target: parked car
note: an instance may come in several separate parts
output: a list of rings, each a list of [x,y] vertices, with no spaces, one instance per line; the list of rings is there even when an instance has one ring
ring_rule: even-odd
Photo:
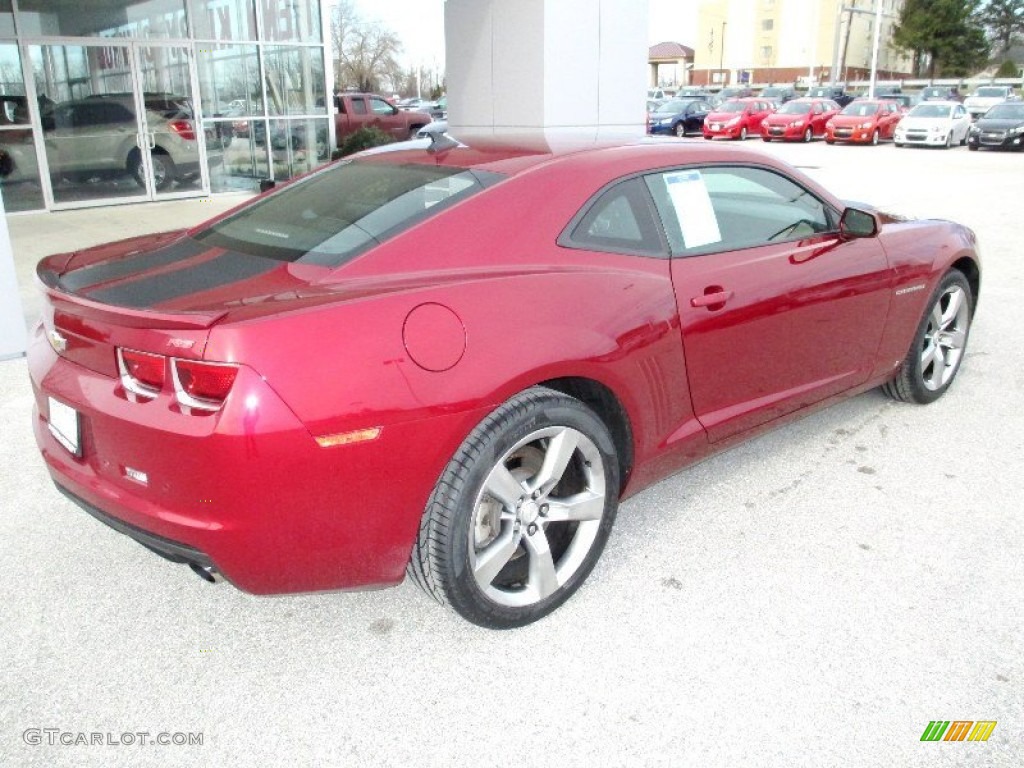
[[[745,140],[749,134],[760,135],[761,123],[773,110],[771,103],[764,99],[752,98],[742,98],[727,101],[714,109],[705,119],[703,129],[704,138],[709,140],[718,137]]]
[[[751,88],[747,86],[727,86],[719,90],[717,95],[724,101],[739,98],[745,98],[753,96],[753,92]]]
[[[706,101],[713,95],[708,89],[701,86],[686,86],[679,88],[675,95],[675,98],[700,98]]]
[[[963,105],[952,101],[929,101],[923,102],[907,113],[897,125],[894,136],[894,142],[897,147],[908,145],[938,146],[949,148],[956,144],[962,145],[966,143],[971,121],[970,117]]]
[[[335,123],[336,140],[340,146],[345,138],[363,127],[375,127],[401,140],[415,136],[431,119],[427,113],[415,110],[407,111],[400,110],[385,98],[377,95],[345,92],[336,95],[335,102],[337,111],[334,117]]]
[[[968,138],[968,148],[975,151],[981,147],[1012,149],[1021,150],[1024,146],[1024,102],[1016,101],[998,104],[992,107],[972,125]]]
[[[845,91],[845,86],[841,85],[832,86],[815,86],[810,88],[806,95],[807,97],[827,99],[836,102],[839,106],[844,108],[854,100],[854,96]]]
[[[82,99],[58,103],[41,118],[50,175],[56,179],[64,177],[74,180],[96,176],[111,176],[129,172],[140,186],[145,187],[146,179],[142,155],[138,145],[139,135],[134,96],[129,93],[95,94]],[[155,188],[163,191],[176,180],[195,176],[200,172],[199,147],[191,103],[186,97],[169,94],[148,92],[144,94],[145,120],[152,137],[151,158]],[[206,128],[207,157],[214,162],[221,155],[217,138],[220,123]]]
[[[407,111],[411,110],[426,111],[428,113],[433,103],[428,100],[417,97],[413,97],[396,101],[395,104],[399,109]]]
[[[1005,101],[1013,101],[1018,99],[1010,86],[993,86],[981,86],[964,100],[964,105],[973,118],[977,119],[991,107]]]
[[[697,98],[674,99],[658,106],[649,114],[649,133],[653,134],[674,135],[680,137],[684,136],[688,133],[701,133],[705,119],[711,111],[710,105],[704,100]]]
[[[898,104],[902,112],[907,113],[919,100],[918,98],[910,94],[901,94],[903,93],[893,94],[891,93],[884,96],[886,100],[892,101]]]
[[[839,105],[830,100],[814,98],[801,98],[785,103],[761,122],[761,134],[764,141],[768,142],[773,139],[810,142],[814,137],[824,137],[826,123],[840,111]]]
[[[429,110],[429,114],[433,120],[447,120],[447,97],[445,95],[432,104]]]
[[[901,108],[895,102],[884,100],[869,100],[865,99],[852,102],[826,124],[825,140],[829,144],[840,142],[877,144],[884,139],[891,139],[902,116]]]
[[[652,100],[663,101],[669,98],[669,97],[665,90],[661,88],[649,88],[647,91],[647,99]]]
[[[761,97],[770,101],[777,106],[779,106],[797,98],[797,91],[791,86],[770,86],[763,89],[760,94]]]
[[[929,86],[922,89],[920,96],[920,101],[954,101],[962,103],[964,98],[956,86]]]
[[[703,143],[646,142],[549,154],[507,150],[392,151],[331,164],[198,228],[142,237],[46,258],[37,266],[46,308],[28,350],[35,438],[58,489],[96,518],[209,580],[222,576],[243,590],[263,594],[392,585],[408,574],[431,595],[477,625],[505,628],[527,624],[555,610],[586,580],[610,535],[619,501],[731,443],[878,385],[896,399],[929,404],[952,386],[967,344],[981,277],[973,232],[950,221],[895,219],[864,206],[849,206],[795,169],[759,152],[709,150]],[[56,538],[69,560],[92,555],[89,540]]]

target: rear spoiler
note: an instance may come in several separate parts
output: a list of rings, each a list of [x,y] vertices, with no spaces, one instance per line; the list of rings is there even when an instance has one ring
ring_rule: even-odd
[[[37,268],[37,276],[47,297],[56,311],[67,312],[91,319],[132,328],[188,329],[199,330],[208,328],[225,315],[227,311],[203,312],[164,312],[126,307],[98,302],[66,292],[61,287],[59,276],[53,269],[47,267],[45,258]]]

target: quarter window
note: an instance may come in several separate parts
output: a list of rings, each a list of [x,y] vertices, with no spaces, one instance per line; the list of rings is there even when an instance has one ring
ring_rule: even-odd
[[[646,180],[665,228],[673,255],[689,255],[744,248],[801,239],[815,234],[835,230],[836,214],[817,197],[790,179],[776,172],[753,167],[707,167],[698,169],[685,169],[650,175]]]
[[[571,228],[569,236],[560,238],[560,244],[591,250],[652,255],[664,255],[664,249],[647,192],[641,180],[634,178],[619,183],[604,192],[588,207]]]

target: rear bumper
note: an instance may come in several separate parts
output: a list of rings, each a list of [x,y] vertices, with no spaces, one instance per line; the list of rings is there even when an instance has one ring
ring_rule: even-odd
[[[385,586],[401,583],[426,502],[449,456],[484,412],[470,411],[384,426],[377,440],[323,449],[297,417],[260,376],[243,366],[221,412],[189,415],[174,406],[169,395],[144,403],[130,401],[117,380],[57,356],[38,329],[29,348],[29,369],[36,401],[33,416],[35,437],[50,474],[62,492],[106,524],[170,559],[215,569],[238,588],[258,595]],[[50,396],[77,410],[80,422],[81,456],[72,455],[50,432],[47,422]]]

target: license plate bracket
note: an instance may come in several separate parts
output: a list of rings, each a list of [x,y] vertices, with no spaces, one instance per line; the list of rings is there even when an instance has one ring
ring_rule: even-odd
[[[49,412],[48,427],[50,432],[61,445],[76,457],[81,457],[80,424],[80,417],[78,411],[66,404],[52,397],[48,397]]]

